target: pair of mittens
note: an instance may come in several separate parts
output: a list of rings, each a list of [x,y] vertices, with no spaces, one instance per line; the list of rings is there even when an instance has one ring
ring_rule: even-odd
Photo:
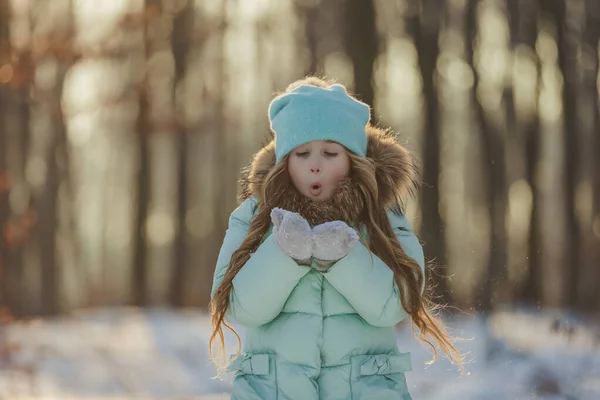
[[[292,258],[302,263],[310,263],[310,259],[313,258],[325,264],[336,261],[344,257],[355,245],[359,238],[355,230],[342,221],[331,221],[311,228],[307,221],[299,214],[279,208],[274,208],[271,212],[271,219],[273,223],[273,238],[275,243]]]

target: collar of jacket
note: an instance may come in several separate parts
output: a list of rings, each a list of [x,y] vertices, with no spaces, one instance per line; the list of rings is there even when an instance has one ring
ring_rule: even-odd
[[[371,160],[375,168],[375,172],[381,205],[398,213],[402,213],[407,200],[414,194],[417,188],[418,177],[416,165],[414,159],[403,145],[399,143],[396,136],[390,131],[375,127],[369,124],[366,128],[367,140],[367,150],[366,157]],[[312,226],[321,223],[333,220],[342,220],[354,226],[358,225],[354,222],[360,219],[363,202],[352,178],[348,178],[342,181],[331,200],[327,203],[312,201],[299,194],[292,185],[290,193],[279,207],[292,211],[298,212],[306,218]],[[238,200],[243,201],[254,196],[260,203],[260,194],[264,179],[268,173],[275,165],[275,141],[272,140],[255,154],[249,167],[245,169],[241,182],[241,192]]]

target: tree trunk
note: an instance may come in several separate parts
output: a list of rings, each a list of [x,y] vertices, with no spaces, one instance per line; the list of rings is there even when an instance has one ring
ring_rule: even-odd
[[[425,105],[425,116],[423,154],[423,177],[424,183],[421,194],[421,209],[422,214],[421,237],[424,243],[424,250],[427,257],[435,266],[435,271],[428,269],[427,279],[432,282],[436,292],[436,298],[443,303],[450,303],[451,298],[446,279],[447,272],[444,226],[439,210],[440,196],[439,174],[441,165],[440,148],[439,103],[435,83],[436,65],[439,52],[438,41],[440,25],[440,3],[432,0],[423,0],[420,13],[413,22],[416,47],[418,52],[419,65],[423,83],[423,93]]]
[[[586,93],[585,102],[590,104],[590,126],[587,127],[588,141],[586,148],[589,176],[589,183],[592,187],[592,199],[591,216],[583,243],[582,254],[585,258],[585,275],[582,280],[582,290],[581,303],[584,308],[590,310],[600,310],[600,294],[598,288],[598,282],[600,282],[600,159],[598,155],[600,151],[600,107],[597,84],[597,78],[599,73],[598,50],[598,45],[600,38],[600,4],[595,0],[586,0],[586,20],[583,41],[583,51],[590,63],[583,75],[583,89]]]
[[[490,251],[487,271],[484,275],[483,281],[476,292],[476,302],[483,311],[491,311],[494,303],[503,296],[502,286],[506,284],[507,277],[506,266],[506,256],[507,248],[505,219],[507,199],[504,144],[501,128],[489,120],[483,107],[477,97],[477,90],[479,83],[479,71],[474,67],[473,50],[473,45],[471,42],[467,48],[467,60],[474,72],[474,82],[472,88],[472,100],[475,106],[479,134],[482,147],[485,191],[489,209],[491,234],[490,239]],[[466,25],[467,37],[473,40],[477,34],[477,21],[476,12],[478,0],[470,0],[467,5]]]
[[[229,1],[223,0],[221,9],[222,29],[216,33],[218,35],[215,58],[217,63],[215,70],[215,79],[218,84],[217,94],[214,99],[214,111],[209,122],[210,126],[209,130],[211,135],[216,135],[216,139],[212,142],[215,146],[214,151],[219,164],[226,167],[218,167],[214,164],[212,182],[231,182],[238,175],[236,164],[232,161],[237,158],[236,146],[230,145],[225,112],[225,94],[227,90],[227,77],[225,73],[226,64],[225,49],[225,33],[224,28],[228,23],[227,9]],[[223,184],[216,184],[215,208],[214,212],[215,218],[214,230],[210,237],[212,242],[209,248],[217,251],[206,254],[205,265],[215,266],[218,252],[226,232],[228,218],[236,201],[235,186]],[[209,275],[211,279],[207,279],[203,282],[202,293],[210,294],[212,275]],[[202,306],[207,305],[210,299],[208,295],[203,301]]]
[[[186,279],[187,261],[187,232],[185,219],[188,209],[188,173],[187,162],[188,134],[184,126],[179,122],[177,106],[175,105],[175,122],[177,127],[178,143],[178,162],[177,225],[177,231],[175,241],[175,263],[171,282],[170,295],[171,306],[184,306],[184,284]],[[173,102],[176,104],[176,91],[185,76],[187,64],[187,58],[190,48],[190,39],[193,28],[193,3],[189,0],[187,4],[175,17],[173,21],[172,48],[175,66],[175,76],[173,84]]]
[[[15,72],[15,76],[22,74],[22,78],[12,80],[8,85],[5,120],[5,125],[8,141],[7,145],[8,167],[11,185],[10,194],[14,195],[13,202],[9,203],[9,221],[8,230],[4,232],[11,238],[8,248],[8,258],[6,279],[10,284],[11,302],[13,314],[22,316],[34,314],[36,306],[30,296],[23,296],[26,286],[24,247],[31,234],[31,227],[35,223],[37,216],[31,200],[31,188],[26,179],[26,171],[30,133],[30,107],[29,100],[30,80],[32,68],[31,60],[28,54],[13,54],[12,67]]]
[[[80,244],[77,232],[74,202],[75,198],[72,176],[72,159],[62,105],[63,92],[66,74],[80,56],[72,47],[69,54],[58,64],[56,83],[54,90],[54,97],[55,103],[51,105],[54,112],[54,126],[56,131],[58,151],[56,157],[57,171],[62,188],[62,195],[59,195],[59,207],[56,213],[64,218],[58,220],[58,234],[61,238],[62,250],[58,257],[57,261],[60,267],[60,278],[57,288],[58,304],[61,311],[69,310],[77,300],[80,305],[81,297],[66,288],[68,280],[73,279],[72,274],[78,278],[80,287],[91,287],[89,280],[89,273],[80,265]],[[65,29],[66,36],[74,35],[73,21],[74,17],[74,0],[69,0],[67,13],[68,25]]]
[[[0,308],[9,306],[10,299],[9,294],[10,286],[7,279],[7,275],[9,266],[8,248],[9,244],[6,235],[10,214],[9,200],[10,178],[7,159],[8,153],[7,114],[7,86],[3,81],[0,85]],[[0,65],[4,65],[9,62],[10,58],[9,39],[9,29],[8,0],[0,0]],[[0,81],[6,78],[0,77]]]
[[[578,292],[581,266],[578,246],[580,239],[580,229],[576,213],[575,197],[579,180],[578,165],[578,152],[580,137],[580,126],[577,116],[578,92],[579,83],[576,63],[577,57],[577,38],[571,30],[572,25],[567,23],[567,9],[565,0],[553,0],[546,3],[555,22],[557,30],[556,39],[558,50],[558,62],[563,78],[563,139],[564,169],[562,177],[565,192],[564,207],[565,228],[564,233],[564,267],[566,306],[576,307],[578,303]]]
[[[67,257],[64,253],[61,261],[57,249],[57,236],[60,224],[59,219],[59,188],[62,181],[70,189],[68,173],[69,169],[66,129],[64,122],[61,105],[65,76],[69,67],[70,59],[56,59],[57,69],[54,87],[43,97],[48,99],[42,106],[50,117],[50,124],[51,138],[43,150],[48,172],[40,196],[36,200],[36,209],[39,216],[38,227],[38,233],[39,253],[42,261],[41,270],[41,313],[51,315],[59,313],[61,309],[62,278]],[[71,231],[70,229],[63,233],[63,240],[71,240],[70,246],[74,246],[72,238],[64,234]],[[63,35],[57,35],[67,40],[66,34],[73,34],[70,29],[66,28]],[[67,227],[71,222],[71,215],[70,210],[66,217]],[[72,20],[72,12],[69,7],[69,24]]]
[[[145,288],[147,275],[146,262],[146,253],[147,249],[145,228],[145,224],[148,214],[149,184],[149,163],[148,142],[147,135],[149,134],[148,111],[148,102],[145,90],[141,88],[139,98],[139,113],[137,123],[137,132],[139,144],[138,152],[139,152],[137,207],[135,245],[132,285],[133,283],[133,304],[140,306],[145,306],[147,298]]]
[[[315,5],[309,5],[301,7],[301,15],[304,15],[305,21],[305,35],[310,56],[310,60],[308,70],[305,74],[312,75],[322,73],[322,62],[319,55],[318,50],[317,26],[319,11],[319,4]]]
[[[62,128],[52,123],[52,137],[48,146],[46,156],[47,174],[45,184],[38,203],[37,212],[39,216],[38,223],[38,233],[40,250],[40,254],[42,262],[41,286],[42,290],[42,313],[48,315],[56,314],[59,310],[58,296],[59,290],[59,271],[57,267],[56,241],[57,221],[57,204],[59,181],[56,159],[58,144],[57,130]]]
[[[137,207],[135,245],[132,285],[133,304],[140,306],[146,305],[148,298],[146,287],[148,273],[146,262],[147,256],[146,225],[149,207],[150,181],[149,165],[150,167],[148,137],[151,133],[152,128],[150,123],[148,94],[147,87],[147,77],[144,77],[139,90],[139,108],[136,126],[139,144],[138,150],[139,162],[138,170]],[[144,61],[147,62],[150,52],[148,28],[149,21],[145,19],[143,28],[144,32],[143,38],[144,56]],[[151,7],[160,7],[160,0],[145,0],[145,16]]]
[[[536,177],[536,173],[540,160],[540,135],[539,114],[536,107],[535,113],[522,123],[526,159],[525,170],[525,177],[531,189],[532,199],[528,244],[528,267],[523,286],[518,297],[531,304],[539,303],[542,299],[542,280],[541,249],[542,245],[540,223],[541,219],[540,190]],[[537,28],[538,8],[537,0],[526,2],[519,2],[517,9],[517,24],[518,30],[517,43],[528,47],[535,61],[537,73],[537,81],[536,92],[534,96],[534,101],[538,102],[539,94],[540,64],[535,49],[538,32]]]
[[[14,52],[10,44],[10,18],[8,2],[0,0],[0,65],[8,65],[8,71],[0,77],[3,81],[0,85],[3,97],[1,106],[3,146],[0,150],[3,154],[5,188],[3,192],[6,203],[0,207],[3,208],[2,245],[4,264],[0,280],[6,282],[5,291],[5,304],[12,314],[20,316],[31,313],[30,299],[21,295],[24,289],[24,268],[23,245],[30,233],[30,227],[35,217],[31,207],[29,186],[25,180],[25,171],[29,133],[29,70],[25,70],[30,64],[23,64],[23,56]]]
[[[504,127],[494,128],[485,135],[484,145],[487,149],[490,175],[489,190],[491,202],[490,211],[491,238],[489,264],[488,270],[489,274],[486,282],[491,298],[491,309],[510,302],[508,287],[508,244],[506,222],[508,199],[507,157],[506,150],[515,144],[516,139],[516,119],[512,84],[503,90],[502,98],[505,109],[505,116]],[[514,7],[508,7],[508,16],[512,51],[515,45],[514,19],[516,18]]]
[[[375,7],[372,0],[347,0],[345,9],[344,38],[345,50],[352,61],[354,72],[354,94],[364,102],[373,107],[374,92],[373,87],[373,68],[378,52],[378,44],[375,11]],[[376,115],[372,110],[372,116]]]

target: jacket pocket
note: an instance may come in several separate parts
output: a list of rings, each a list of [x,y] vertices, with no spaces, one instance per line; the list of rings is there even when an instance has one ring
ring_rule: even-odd
[[[235,372],[235,377],[233,383],[231,400],[277,400],[277,390],[275,360],[274,355],[270,354],[249,354],[243,353],[228,366],[228,370]]]
[[[351,391],[353,400],[411,400],[404,373],[412,370],[411,366],[410,353],[403,353],[398,355],[379,354],[377,355],[359,355],[350,357],[351,367]]]

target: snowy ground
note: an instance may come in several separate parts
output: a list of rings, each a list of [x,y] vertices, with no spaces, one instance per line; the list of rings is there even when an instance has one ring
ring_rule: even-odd
[[[5,324],[0,329],[0,400],[25,399],[90,400],[169,399],[225,400],[231,383],[211,379],[215,371],[207,357],[207,341],[210,334],[209,316],[193,311],[121,309],[85,310],[57,319]],[[461,399],[494,400],[539,399],[600,400],[600,325],[562,314],[557,320],[557,313],[528,313],[523,311],[498,313],[486,320],[480,317],[464,318],[450,324],[453,335],[471,339],[459,343],[460,349],[468,354],[467,375],[461,376],[456,367],[443,358],[429,367],[424,363],[431,358],[429,352],[413,338],[407,325],[398,330],[398,343],[401,349],[412,353],[413,371],[406,375],[414,400]],[[234,340],[228,335],[228,350],[235,351]]]

